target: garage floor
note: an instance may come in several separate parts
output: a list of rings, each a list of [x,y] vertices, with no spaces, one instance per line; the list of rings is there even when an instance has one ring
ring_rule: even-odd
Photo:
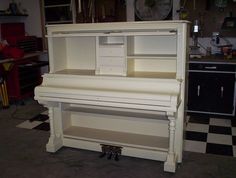
[[[235,178],[236,174],[236,158],[232,156],[225,156],[213,154],[205,154],[185,151],[183,157],[183,163],[180,164],[175,174],[163,172],[163,163],[161,162],[121,156],[120,161],[108,160],[105,158],[99,158],[100,153],[76,149],[67,148],[63,148],[54,154],[45,152],[45,146],[48,140],[49,133],[45,127],[40,127],[46,129],[26,129],[15,127],[23,122],[36,117],[45,110],[42,106],[38,105],[34,100],[27,100],[24,105],[13,105],[8,109],[0,110],[0,175],[1,178],[30,178],[34,177],[45,178],[67,178],[71,177],[96,178],[162,178],[166,177],[187,178]],[[189,133],[194,132],[197,126],[192,124],[188,129]],[[42,117],[42,123],[47,123],[46,119]],[[210,118],[208,122],[212,122]],[[211,141],[213,145],[215,141]],[[211,140],[210,137],[206,139]]]

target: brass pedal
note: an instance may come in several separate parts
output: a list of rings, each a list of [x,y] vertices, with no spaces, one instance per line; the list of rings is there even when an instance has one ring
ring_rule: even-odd
[[[107,156],[107,159],[110,160],[113,158],[115,161],[119,161],[119,156],[120,156],[122,151],[122,147],[117,146],[107,145],[101,144],[101,149],[102,151],[99,157],[102,158],[106,156]]]

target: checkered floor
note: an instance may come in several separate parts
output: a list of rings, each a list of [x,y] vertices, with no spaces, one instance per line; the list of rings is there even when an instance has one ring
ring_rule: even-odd
[[[191,116],[187,124],[185,135],[185,139],[184,150],[187,151],[203,153],[212,154],[231,156],[236,157],[236,118],[234,119],[213,118],[200,116]],[[20,128],[34,129],[48,131],[50,130],[48,117],[46,112],[45,112],[35,117],[20,124],[16,126]]]
[[[206,117],[196,116],[191,116],[187,125],[185,139],[185,146],[184,150],[187,151],[214,154],[232,156],[236,157],[236,118],[229,119],[219,118]]]
[[[39,130],[49,131],[50,129],[49,121],[48,116],[48,112],[46,111],[40,114],[35,117],[34,117],[29,120],[27,120],[20,124],[15,127],[30,129],[34,129]]]

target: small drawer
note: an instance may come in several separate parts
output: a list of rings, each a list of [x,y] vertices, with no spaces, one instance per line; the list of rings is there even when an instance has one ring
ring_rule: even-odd
[[[124,76],[127,74],[123,71],[125,71],[123,67],[115,66],[100,66],[98,69],[98,73],[96,74],[105,75],[115,75]]]
[[[105,45],[103,46],[99,46],[99,50],[98,52],[99,56],[119,56],[121,57],[125,55],[124,52],[124,46],[122,45]]]
[[[125,65],[125,58],[123,57],[99,57],[97,61],[97,65],[100,66],[119,66],[121,67]]]

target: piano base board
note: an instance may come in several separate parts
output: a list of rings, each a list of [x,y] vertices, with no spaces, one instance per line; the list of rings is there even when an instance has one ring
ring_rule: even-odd
[[[166,111],[165,117],[152,113],[150,118],[142,118],[143,115],[133,117],[129,115],[119,116],[116,111],[114,116],[109,112],[105,114],[91,108],[87,110],[79,108],[74,110],[75,105],[73,104],[72,110],[67,108],[71,104],[58,102],[49,102],[43,104],[49,109],[50,130],[51,132],[49,140],[46,146],[46,150],[49,152],[55,152],[64,146],[88,150],[101,152],[101,144],[110,145],[120,147],[122,147],[122,155],[153,160],[164,161],[164,170],[170,172],[175,172],[177,162],[182,162],[176,158],[183,156],[176,150],[182,142],[176,142],[175,134],[179,134],[179,129],[176,130],[176,125],[179,121],[177,117],[177,113]],[[97,111],[94,113],[90,113],[90,111]],[[144,109],[144,114],[147,115],[146,111]],[[129,114],[134,114],[134,112],[130,112]],[[109,111],[109,106],[107,106],[107,107]],[[170,159],[174,156],[174,159]],[[152,117],[156,116],[156,118]]]
[[[160,151],[149,150],[137,148],[129,147],[122,147],[122,155],[127,156],[135,157],[140,158],[153,160],[160,161],[165,161],[167,156],[167,153],[168,152],[159,150]],[[85,140],[81,140],[65,138],[64,140],[63,138],[63,145],[69,147],[81,149],[93,151],[101,152],[101,147],[99,143],[87,141]]]

